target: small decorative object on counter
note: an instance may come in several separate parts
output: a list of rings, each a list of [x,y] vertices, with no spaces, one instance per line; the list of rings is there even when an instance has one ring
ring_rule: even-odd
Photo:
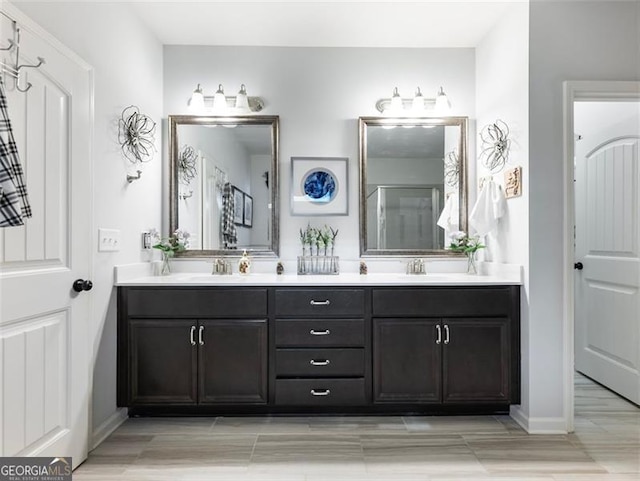
[[[459,231],[451,234],[451,242],[449,246],[449,249],[455,252],[461,252],[466,254],[468,262],[467,267],[467,274],[471,274],[473,275],[477,274],[476,255],[478,250],[487,247],[480,243],[479,236],[468,236],[465,232]]]
[[[359,271],[360,275],[367,275],[368,271],[368,268],[365,262],[363,261],[361,261],[359,267]]]
[[[162,239],[156,229],[150,229],[149,234],[155,243],[152,247],[161,251],[162,255],[162,263],[159,274],[162,275],[169,275],[171,272],[170,259],[174,256],[176,252],[181,252],[188,248],[190,234],[186,231],[178,229],[172,234],[174,235]]]
[[[325,225],[323,228],[318,229],[308,225],[305,230],[300,229],[300,238],[302,246],[302,256],[298,256],[298,267],[297,271],[299,275],[317,274],[326,275],[334,275],[339,273],[339,258],[333,255],[338,231]]]
[[[282,275],[284,272],[284,267],[281,261],[277,263],[276,271],[277,275]]]
[[[251,265],[251,261],[246,251],[247,250],[243,250],[243,254],[238,263],[238,270],[240,274],[249,274],[250,272]]]

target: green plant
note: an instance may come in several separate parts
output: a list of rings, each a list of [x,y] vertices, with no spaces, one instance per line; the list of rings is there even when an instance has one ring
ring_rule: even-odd
[[[475,253],[477,250],[487,247],[482,244],[481,245],[479,236],[468,236],[465,232],[459,231],[451,234],[450,236],[451,242],[449,246],[449,249],[454,252],[458,252],[467,254],[467,255]]]
[[[186,231],[178,229],[173,234],[173,235],[166,238],[161,238],[157,230],[151,229],[150,233],[152,238],[155,239],[155,243],[152,247],[161,251],[172,257],[177,252],[183,252],[189,245],[190,234]]]

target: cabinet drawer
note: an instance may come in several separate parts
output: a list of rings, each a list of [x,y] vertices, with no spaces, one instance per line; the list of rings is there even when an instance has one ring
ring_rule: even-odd
[[[218,318],[263,318],[267,316],[267,289],[253,288],[246,288],[218,289],[206,288],[202,289],[192,288],[175,288],[163,289],[127,288],[127,303],[128,315],[132,317],[153,317],[176,318],[195,317]]]
[[[446,317],[469,316],[507,316],[511,313],[512,305],[512,290],[508,287],[439,288],[386,288],[374,289],[372,293],[373,317]]]
[[[330,406],[363,405],[368,403],[365,393],[364,379],[282,379],[276,380],[276,390],[275,401],[276,405],[305,406]]]
[[[275,337],[277,346],[318,347],[362,347],[364,343],[364,323],[363,319],[345,320],[284,320],[278,319],[276,323],[276,330]]]
[[[278,349],[276,353],[276,375],[280,377],[292,377],[299,376],[306,377],[332,377],[343,376],[360,377],[364,375],[364,349],[355,348],[353,349]]]
[[[275,311],[277,316],[292,317],[334,317],[338,316],[353,317],[364,315],[364,289],[278,289],[275,294],[276,306]]]

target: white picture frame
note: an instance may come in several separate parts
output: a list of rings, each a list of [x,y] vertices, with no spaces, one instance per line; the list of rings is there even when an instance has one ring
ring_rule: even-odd
[[[340,157],[291,157],[291,189],[290,204],[292,216],[348,216],[348,158]]]

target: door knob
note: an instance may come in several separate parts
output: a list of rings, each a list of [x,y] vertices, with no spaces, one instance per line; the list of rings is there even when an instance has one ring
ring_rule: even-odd
[[[581,262],[578,262],[574,264],[574,269],[581,270],[582,270],[584,266],[583,265]]]
[[[91,281],[82,279],[78,279],[74,281],[73,286],[73,290],[77,292],[88,291],[92,289],[93,285]]]

